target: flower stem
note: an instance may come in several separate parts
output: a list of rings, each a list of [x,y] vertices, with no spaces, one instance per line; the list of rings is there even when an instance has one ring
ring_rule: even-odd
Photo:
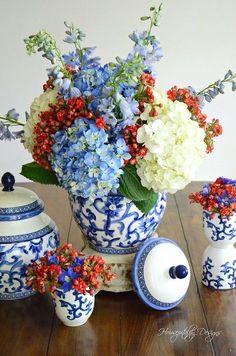
[[[8,118],[0,116],[0,120],[2,120],[8,122],[13,126],[24,126],[24,123],[22,123],[12,118]]]
[[[209,90],[210,89],[215,87],[216,86],[217,86],[218,81],[215,82],[209,85],[197,93],[198,96],[203,94]],[[221,80],[220,82],[223,83],[228,83],[233,81],[233,79],[236,79],[236,73],[234,74],[228,78],[226,79]]]
[[[158,10],[155,9],[152,16],[150,20],[150,24],[148,32],[148,37],[150,36],[152,29],[153,25],[158,26],[160,25],[158,24],[162,9],[163,5],[163,2],[159,5]]]

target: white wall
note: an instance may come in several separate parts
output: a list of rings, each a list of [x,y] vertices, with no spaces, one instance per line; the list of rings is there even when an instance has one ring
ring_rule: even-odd
[[[116,55],[125,57],[131,47],[131,42],[127,35],[135,29],[143,29],[145,24],[139,21],[140,16],[147,14],[149,7],[157,2],[153,0],[70,0],[66,1],[56,0],[23,0],[0,0],[0,114],[5,114],[9,108],[15,107],[22,116],[28,110],[33,98],[41,93],[41,86],[47,77],[44,69],[50,67],[50,63],[43,59],[38,55],[31,57],[27,56],[24,45],[23,39],[43,28],[47,28],[57,39],[63,49],[69,49],[68,45],[62,42],[64,34],[63,20],[70,21],[79,26],[87,33],[86,45],[97,45],[97,54],[102,57],[103,62],[113,60]],[[190,1],[186,0],[165,0],[164,8],[159,35],[164,51],[164,57],[159,64],[159,84],[164,90],[174,85],[185,86],[190,84],[199,90],[217,79],[221,78],[229,68],[236,72],[236,51],[235,40],[236,24],[235,20],[236,8],[236,0],[207,0]],[[236,178],[236,157],[234,148],[236,125],[235,109],[236,95],[228,86],[225,95],[216,98],[212,103],[207,105],[206,111],[210,117],[220,118],[224,128],[224,135],[216,140],[215,151],[206,158],[198,173],[195,180],[211,180],[220,175]],[[19,175],[21,164],[32,161],[30,156],[24,149],[18,140],[14,143],[0,142],[0,174],[7,170],[14,173],[18,182],[25,179]]]

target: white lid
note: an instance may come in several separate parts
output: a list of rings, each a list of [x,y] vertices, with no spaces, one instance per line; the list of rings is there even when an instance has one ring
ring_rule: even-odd
[[[39,201],[39,199],[37,195],[29,189],[21,187],[14,187],[14,191],[4,191],[0,190],[0,209],[4,208],[8,208],[24,206],[30,204],[34,202]]]
[[[178,245],[173,241],[169,239],[161,237],[153,238],[142,245],[135,257],[133,268],[133,282],[138,295],[146,304],[155,309],[162,310],[167,310],[175,307],[182,301],[187,291],[190,280],[190,269],[189,264],[185,255]]]
[[[37,215],[39,213],[43,210],[43,203],[35,193],[30,190],[26,188],[20,187],[14,187],[15,180],[13,175],[7,172],[2,176],[2,180],[3,188],[0,188],[0,221],[19,220],[33,216]]]

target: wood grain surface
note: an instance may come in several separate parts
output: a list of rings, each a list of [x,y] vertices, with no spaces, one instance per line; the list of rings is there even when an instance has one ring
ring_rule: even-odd
[[[15,301],[0,301],[0,356],[81,356],[111,356],[115,355],[130,356],[169,356],[218,355],[223,356],[236,355],[236,289],[227,291],[216,291],[203,286],[201,282],[201,257],[207,243],[204,237],[202,226],[201,208],[196,204],[189,205],[188,194],[201,189],[202,183],[192,183],[184,190],[173,196],[169,196],[167,208],[163,219],[158,229],[158,234],[175,240],[183,250],[189,261],[191,268],[191,280],[189,289],[184,300],[174,309],[163,312],[154,310],[145,305],[134,292],[121,293],[101,292],[96,295],[96,302],[94,311],[88,322],[84,325],[79,327],[66,327],[55,316],[52,300],[49,295],[36,295],[29,298]],[[45,211],[56,223],[59,228],[61,237],[61,243],[70,242],[80,250],[84,244],[81,233],[72,217],[68,199],[66,192],[59,188],[30,183],[24,185],[38,194],[45,204]],[[210,331],[218,334],[208,337]]]

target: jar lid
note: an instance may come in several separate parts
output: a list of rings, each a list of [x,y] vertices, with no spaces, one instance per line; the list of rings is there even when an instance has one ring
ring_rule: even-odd
[[[183,300],[188,288],[190,280],[190,269],[189,264],[185,255],[179,246],[173,241],[167,238],[161,237],[155,237],[157,238],[152,238],[142,245],[140,249],[137,253],[134,260],[132,274],[133,282],[137,293],[144,303],[153,308],[159,310],[167,310],[175,307]]]
[[[43,203],[35,193],[28,189],[21,187],[14,187],[15,179],[11,173],[7,172],[2,176],[2,180],[3,187],[0,191],[0,221],[10,221],[19,220],[23,219],[30,218],[39,214],[43,211],[44,207]]]

